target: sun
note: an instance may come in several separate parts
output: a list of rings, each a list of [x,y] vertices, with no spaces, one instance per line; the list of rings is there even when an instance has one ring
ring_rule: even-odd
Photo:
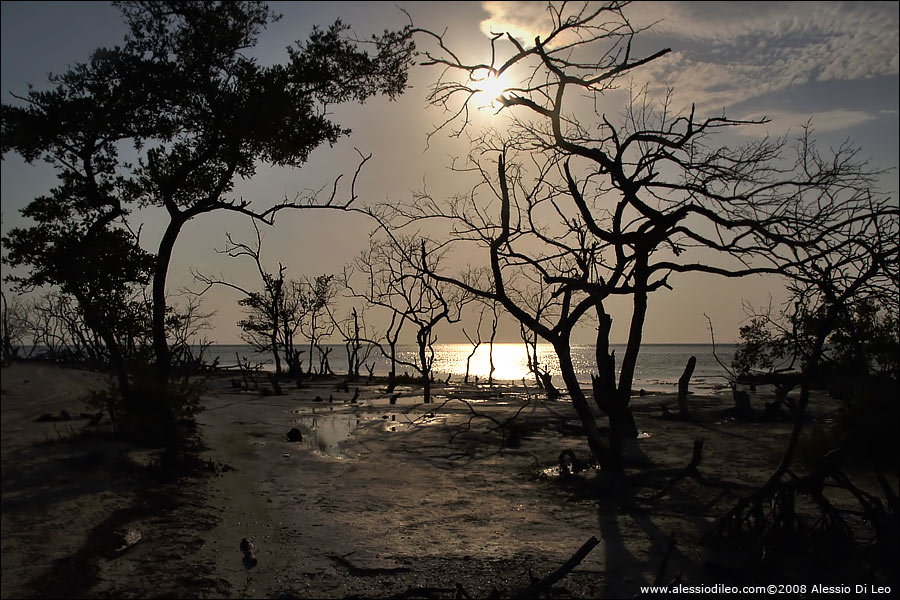
[[[507,91],[509,87],[508,83],[504,80],[504,76],[494,71],[485,71],[482,76],[473,76],[472,81],[472,86],[475,91],[474,96],[478,103],[480,108],[497,108],[500,104],[500,100]]]

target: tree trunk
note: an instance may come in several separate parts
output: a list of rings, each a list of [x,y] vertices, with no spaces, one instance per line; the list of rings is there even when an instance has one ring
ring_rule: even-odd
[[[179,444],[178,423],[169,401],[168,395],[171,370],[171,355],[167,344],[165,323],[166,313],[166,282],[168,269],[176,240],[181,228],[188,219],[182,215],[171,219],[159,244],[152,285],[152,332],[154,351],[156,359],[155,372],[161,395],[157,399],[158,406],[152,407],[158,410],[166,429],[164,433],[166,450],[162,458],[163,465],[172,465],[177,455],[177,448]]]
[[[311,376],[313,373],[313,353],[315,337],[316,323],[316,315],[314,311],[311,318],[310,330],[310,334],[309,355],[308,359],[309,363],[308,371]]]
[[[87,325],[96,332],[104,342],[119,388],[120,393],[126,406],[131,405],[133,401],[128,368],[118,342],[110,329],[97,314],[94,308],[89,304],[84,296],[78,293],[72,293],[83,309]],[[115,418],[113,414],[109,417]]]
[[[679,417],[683,419],[690,419],[688,404],[688,390],[690,380],[696,365],[696,356],[691,356],[687,362],[686,366],[678,382],[678,395]]]
[[[646,316],[648,302],[646,289],[647,275],[645,271],[647,264],[647,258],[646,254],[639,253],[636,258],[637,262],[635,269],[635,291],[633,297],[633,311],[628,340],[622,363],[618,387],[618,393],[620,400],[620,414],[623,421],[621,431],[623,435],[627,437],[636,438],[638,433],[633,414],[629,407],[632,389],[634,374],[642,340],[642,333]]]
[[[393,392],[397,384],[396,377],[396,340],[389,340],[390,354],[390,369],[388,379],[387,392]]]
[[[275,375],[276,377],[281,375],[281,368],[279,352],[278,347],[277,336],[274,332],[271,338],[271,346],[273,354],[275,365]]]
[[[738,390],[736,384],[732,383],[732,390],[734,406],[734,411],[736,415],[743,418],[748,417],[752,414],[752,408],[750,402],[750,396],[746,391]]]
[[[430,371],[426,355],[428,335],[428,330],[420,330],[417,335],[417,340],[419,348],[420,371],[422,376],[424,400],[426,404],[431,402],[431,386]]]
[[[594,458],[601,468],[618,472],[622,472],[622,461],[621,448],[611,448],[602,438],[594,416],[577,380],[571,358],[568,338],[553,344],[559,360],[561,374],[572,401],[574,407],[585,429],[589,448]]]
[[[612,319],[605,311],[599,303],[596,308],[599,321],[596,345],[596,359],[599,376],[592,378],[594,400],[598,407],[608,416],[612,445],[617,454],[621,452],[622,441],[629,438],[636,439],[637,435],[637,430],[633,415],[628,405],[629,396],[624,396],[616,386],[615,375],[615,353],[609,349],[609,335],[611,328]],[[630,395],[630,379],[628,385]]]
[[[154,351],[156,362],[156,373],[158,382],[163,386],[167,385],[171,369],[171,357],[167,342],[165,321],[166,317],[166,284],[168,269],[175,243],[182,227],[187,219],[180,216],[171,219],[160,242],[157,254],[152,285],[152,332]]]
[[[471,360],[476,353],[479,346],[481,344],[480,340],[477,344],[473,344],[473,349],[467,358],[466,366],[466,370],[464,379],[464,383],[469,384],[470,364]]]

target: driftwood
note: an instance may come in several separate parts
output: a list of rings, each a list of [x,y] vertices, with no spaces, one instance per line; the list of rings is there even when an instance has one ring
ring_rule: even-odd
[[[372,568],[358,567],[346,558],[354,553],[354,551],[344,555],[327,554],[327,557],[347,570],[349,575],[357,577],[371,577],[384,576],[407,572],[411,570],[406,567]]]
[[[490,415],[476,411],[469,401],[459,398],[453,398],[442,403],[436,410],[440,410],[448,401],[455,400],[461,402],[469,409],[471,415],[467,422],[459,427],[450,437],[450,443],[454,440],[457,435],[471,430],[472,421],[476,418],[483,418],[489,420],[495,424],[488,429],[492,432],[500,431],[503,436],[502,446],[508,448],[517,448],[521,446],[522,436],[522,432],[515,422],[524,409],[531,405],[530,396],[527,401],[517,409],[513,415],[502,421],[497,419]]]
[[[560,398],[561,394],[557,388],[552,384],[552,377],[550,373],[544,371],[540,373],[540,380],[548,399],[554,400]]]
[[[254,375],[261,370],[262,365],[258,364],[252,367],[249,359],[242,360],[239,354],[236,354],[238,365],[243,382],[245,390],[250,390],[251,383],[254,390],[258,389],[258,384]]]
[[[564,449],[559,456],[559,467],[560,471],[559,476],[562,478],[570,477],[590,467],[590,462],[579,459],[572,449]]]
[[[36,419],[37,422],[51,422],[68,421],[73,420],[69,413],[65,410],[61,410],[58,415],[52,415],[46,412]]]
[[[552,586],[562,579],[578,566],[584,559],[600,542],[596,537],[592,536],[561,566],[543,578],[534,582],[513,597],[518,600],[537,598],[548,592]]]

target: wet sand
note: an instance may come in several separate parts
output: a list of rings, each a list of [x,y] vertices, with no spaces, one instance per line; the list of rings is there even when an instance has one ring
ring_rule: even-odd
[[[701,472],[711,480],[728,485],[727,492],[686,479],[653,505],[629,508],[589,493],[581,477],[570,483],[557,477],[559,451],[568,447],[584,458],[587,452],[575,413],[567,402],[545,400],[532,389],[438,386],[435,403],[424,405],[413,387],[402,387],[396,406],[378,386],[361,384],[358,402],[350,403],[357,384],[339,392],[336,379],[311,382],[299,390],[286,383],[283,397],[233,390],[227,376],[211,378],[199,418],[200,456],[215,472],[161,483],[144,466],[154,454],[104,439],[70,439],[86,422],[36,423],[42,413],[82,412],[77,400],[104,380],[99,374],[28,363],[3,369],[2,596],[173,597],[455,597],[458,584],[474,597],[486,597],[495,587],[506,597],[560,566],[592,535],[602,541],[575,570],[553,588],[560,597],[632,596],[656,578],[672,535],[678,542],[666,572],[683,571],[683,581],[709,580],[701,569],[707,552],[700,538],[737,497],[763,483],[781,456],[791,423],[738,423],[723,416],[731,397],[692,397],[693,423],[661,419],[663,405],[674,409],[674,396],[635,397],[634,406],[641,436],[630,460],[642,470],[660,473],[659,482],[689,461],[694,439],[706,439]],[[508,419],[524,406],[515,421],[521,440],[505,440],[495,421]],[[140,541],[120,554],[115,552],[128,529],[142,533]],[[239,547],[245,537],[255,545],[256,565],[246,563]],[[285,434],[296,426],[304,440],[288,442]],[[814,416],[823,420],[834,407],[820,406]]]

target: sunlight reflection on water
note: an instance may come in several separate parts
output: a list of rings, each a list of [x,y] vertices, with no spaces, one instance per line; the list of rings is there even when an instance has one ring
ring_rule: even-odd
[[[380,424],[384,430],[391,432],[404,431],[413,427],[427,426],[445,421],[446,417],[432,412],[418,413],[392,412],[365,414],[325,411],[320,412],[316,409],[303,408],[293,411],[293,422],[300,426],[303,436],[302,445],[308,450],[332,457],[341,458],[345,456],[342,450],[342,443],[349,439],[359,430],[367,425]]]
[[[478,347],[474,355],[469,359],[473,346],[466,344],[445,344],[435,348],[435,364],[441,364],[442,371],[458,376],[465,376],[467,359],[469,363],[469,376],[487,380],[490,374],[491,359],[493,360],[494,368],[493,378],[497,380],[516,381],[533,378],[529,370],[526,350],[523,344],[495,344],[491,354],[489,345],[484,344]],[[558,371],[558,361],[550,346],[538,347],[538,359],[540,364],[554,372]]]
[[[713,355],[711,346],[704,344],[647,344],[642,346],[634,374],[634,390],[674,392],[689,356],[695,355],[698,360],[690,386],[696,391],[728,393],[726,374]],[[493,350],[494,380],[521,383],[524,378],[530,386],[534,380],[527,367],[527,353],[522,343],[496,343]],[[435,356],[433,367],[436,379],[444,379],[449,373],[454,381],[462,379],[466,372],[466,363],[473,346],[464,344],[438,344],[434,346]],[[574,345],[571,349],[571,357],[578,381],[590,386],[592,373],[597,372],[595,347]],[[251,362],[268,361],[264,368],[272,370],[271,358],[266,354],[255,354],[246,346],[215,346],[210,348],[208,359],[218,357],[223,365],[232,364],[236,353],[249,358]],[[490,370],[490,346],[486,342],[479,347],[469,363],[470,382],[477,376],[480,383],[486,383]],[[556,385],[562,388],[556,354],[549,344],[538,344],[538,357],[541,367],[552,373]],[[343,346],[327,346],[331,351],[331,366],[336,373],[345,373],[348,367]],[[418,352],[414,346],[402,345],[398,347],[398,359],[409,362],[417,362]],[[370,360],[376,374],[386,375],[390,365],[385,358],[376,353]],[[719,356],[727,365],[730,361],[735,349],[734,345],[725,344],[718,349]],[[616,352],[616,367],[620,369],[625,347],[614,344],[611,349]],[[416,374],[410,367],[400,366],[397,373]]]

